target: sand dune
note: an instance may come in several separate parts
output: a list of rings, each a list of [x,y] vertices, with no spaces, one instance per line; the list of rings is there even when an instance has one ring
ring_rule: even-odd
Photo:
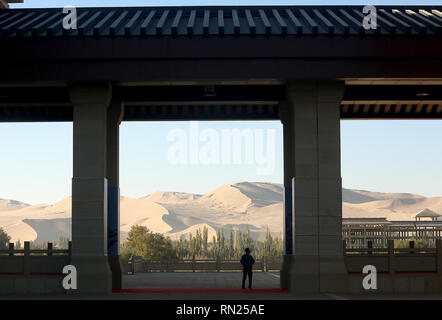
[[[166,208],[146,198],[139,199],[123,197],[122,196],[120,204],[120,229],[125,232],[129,231],[132,225],[137,225],[146,226],[150,231],[161,233],[165,233],[173,229],[163,220],[163,216],[169,214]]]
[[[430,198],[415,198],[395,199],[371,201],[369,202],[356,204],[344,203],[343,208],[343,217],[385,217],[389,220],[413,220],[415,215],[426,208],[428,208],[438,213],[442,214],[442,197],[434,197]]]
[[[22,222],[32,228],[35,232],[37,236],[33,241],[37,243],[41,243],[43,241],[54,241],[58,240],[62,237],[65,238],[69,238],[71,233],[71,218],[58,218],[56,219],[24,219]],[[51,235],[49,239],[47,235]]]
[[[245,212],[250,205],[252,205],[252,200],[243,193],[237,188],[233,185],[223,185],[212,192],[205,195],[198,200],[200,203],[211,209],[216,210],[232,211],[234,212],[241,213]]]
[[[362,190],[353,190],[344,188],[342,194],[343,202],[352,203],[364,203],[378,200],[399,199],[425,199],[425,197],[418,195],[406,193],[386,193],[374,192]]]
[[[195,200],[201,197],[201,195],[193,194],[178,192],[156,192],[146,197],[144,197],[151,201],[161,203],[178,203],[188,201]]]
[[[32,241],[36,240],[38,236],[37,231],[30,226],[30,225],[20,220],[17,221],[17,222],[9,224],[3,224],[2,227],[4,230],[11,238],[10,242],[16,243],[16,242],[20,240],[23,244],[24,241]]]
[[[209,229],[209,241],[221,228],[227,236],[230,228],[244,231],[247,225],[253,238],[264,239],[267,226],[274,235],[281,234],[283,225],[283,188],[281,184],[258,182],[242,182],[230,185],[223,185],[213,191],[203,195],[178,192],[157,192],[142,198],[121,197],[120,213],[121,241],[125,240],[131,227],[136,224],[145,226],[149,229],[177,239],[188,236],[205,227]],[[57,242],[61,236],[66,237],[70,235],[71,223],[71,198],[69,197],[51,205],[45,204],[29,205],[15,200],[0,200],[0,224],[12,238],[12,241],[48,241]],[[360,190],[343,189],[343,217],[385,217],[390,220],[410,220],[419,212],[426,208],[442,214],[442,197],[425,198],[419,195],[400,193],[383,193]]]
[[[208,240],[210,243],[215,235],[215,238],[217,234],[217,230],[216,230],[209,225],[207,224],[196,224],[186,229],[179,232],[173,233],[166,233],[165,235],[169,237],[172,240],[176,240],[188,238],[190,234],[195,235],[198,230],[202,232],[205,227],[208,229]]]
[[[16,210],[29,206],[28,204],[14,200],[10,200],[0,199],[0,212],[7,211],[11,211]]]

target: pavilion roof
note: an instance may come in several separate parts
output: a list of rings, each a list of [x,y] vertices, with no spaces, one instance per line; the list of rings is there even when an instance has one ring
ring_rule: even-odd
[[[416,217],[440,217],[441,215],[427,208],[426,208],[416,215]]]

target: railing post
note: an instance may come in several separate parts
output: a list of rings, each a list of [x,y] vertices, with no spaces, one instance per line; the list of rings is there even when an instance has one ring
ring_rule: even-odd
[[[367,247],[368,247],[367,253],[371,255],[373,253],[372,248],[373,250],[373,243],[372,241],[368,241],[367,243]]]
[[[53,249],[53,244],[50,242],[48,242],[48,245],[47,250],[48,250],[47,254],[48,256],[52,256],[53,252],[52,253]]]
[[[14,256],[14,243],[9,243],[9,256]]]
[[[414,251],[415,247],[415,242],[413,241],[409,241],[409,248],[411,249],[410,252],[410,253],[414,253],[415,249]]]
[[[72,254],[72,241],[69,241],[68,244],[68,254],[70,258]]]
[[[342,240],[343,249],[343,253],[345,256],[347,247],[347,242],[344,238],[344,240]]]
[[[389,268],[389,272],[392,276],[394,273],[394,240],[388,240],[388,258]]]
[[[131,270],[133,276],[135,273],[135,256],[132,256],[131,259]]]
[[[436,250],[437,268],[437,272],[441,277],[442,273],[442,239],[436,239]]]
[[[24,273],[25,277],[29,277],[30,275],[30,243],[29,241],[25,241],[24,244]]]
[[[193,256],[192,259],[192,269],[194,273],[195,271],[196,267],[195,263],[196,264],[195,260],[195,256]]]

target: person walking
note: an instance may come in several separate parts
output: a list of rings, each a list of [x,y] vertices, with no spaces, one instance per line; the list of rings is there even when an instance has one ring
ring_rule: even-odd
[[[249,288],[250,290],[252,286],[253,266],[255,262],[254,258],[250,255],[250,250],[251,249],[247,248],[245,249],[245,253],[241,258],[240,263],[242,264],[243,268],[243,270],[242,289],[245,289],[245,282],[248,275],[249,281]]]

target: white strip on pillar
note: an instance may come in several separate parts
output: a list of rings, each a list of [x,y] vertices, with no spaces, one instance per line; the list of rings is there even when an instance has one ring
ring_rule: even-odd
[[[111,84],[107,83],[76,83],[69,86],[70,99],[73,105],[73,159],[72,204],[72,264],[77,268],[78,282],[78,293],[106,294],[111,292],[111,275],[107,259],[107,200],[108,188],[106,175],[107,111],[111,97]]]
[[[284,251],[283,260],[280,272],[280,286],[283,290],[289,288],[290,280],[290,271],[293,266],[293,219],[292,186],[292,180],[294,176],[294,154],[293,137],[294,131],[293,106],[285,101],[279,102],[280,118],[283,125],[283,142],[284,164],[284,191],[283,198],[284,208],[283,219],[284,223],[283,230]]]
[[[292,269],[290,287],[291,291],[296,293],[317,292],[345,292],[347,288],[347,272],[344,264],[342,242],[342,196],[340,150],[340,105],[345,86],[342,81],[294,81],[287,84],[287,97],[289,102],[293,107],[294,131],[294,169],[293,190],[294,194],[293,203],[294,227],[294,264]]]
[[[108,109],[107,119],[107,167],[108,189],[108,259],[112,274],[112,289],[123,289],[124,285],[123,270],[119,255],[120,239],[120,199],[119,176],[119,128],[123,117],[124,107],[122,103],[117,101],[112,101]]]

